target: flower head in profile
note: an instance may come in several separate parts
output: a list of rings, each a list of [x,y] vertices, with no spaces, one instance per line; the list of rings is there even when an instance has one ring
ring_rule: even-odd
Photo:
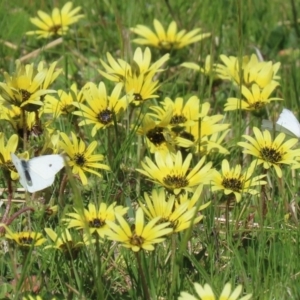
[[[67,258],[71,258],[76,259],[77,255],[84,243],[79,241],[79,242],[75,240],[75,239],[70,233],[68,229],[64,229],[57,233],[53,230],[50,228],[45,228],[44,230],[50,238],[52,242],[52,244],[45,247],[44,249],[56,249],[62,252]]]
[[[78,140],[75,134],[72,131],[71,134],[72,138],[70,139],[66,134],[62,132],[61,135],[62,140],[59,145],[62,150],[64,151],[68,158],[67,163],[70,168],[71,168],[74,175],[78,175],[83,185],[86,185],[88,182],[86,177],[85,172],[88,172],[101,177],[100,173],[94,170],[94,168],[99,169],[110,170],[109,166],[100,163],[98,163],[104,159],[103,155],[99,154],[92,154],[97,146],[97,141],[92,141],[88,147],[84,143],[81,139]]]
[[[258,110],[262,108],[268,104],[272,101],[279,100],[283,100],[282,98],[274,97],[270,97],[270,96],[276,88],[278,84],[276,83],[271,83],[263,88],[260,88],[255,82],[251,87],[247,88],[247,87],[243,85],[241,91],[243,99],[235,98],[231,97],[227,99],[227,102],[224,107],[224,111],[237,110],[239,109],[244,110]]]
[[[191,126],[185,126],[184,130],[179,132],[176,141],[179,146],[186,148],[190,147],[194,147],[194,152],[200,152],[203,156],[207,151],[208,140],[209,141],[208,137],[219,132],[227,130],[230,124],[224,124],[220,122],[225,118],[221,114],[209,116],[210,105],[207,101],[201,105],[199,114],[199,118],[197,122],[196,122]]]
[[[84,16],[77,13],[81,10],[81,7],[77,7],[72,10],[73,4],[70,0],[63,6],[61,10],[58,8],[54,8],[51,15],[50,15],[43,11],[39,10],[38,13],[38,17],[30,18],[31,23],[35,25],[35,26],[39,28],[38,30],[30,31],[25,34],[29,35],[38,35],[38,38],[48,38],[52,36],[61,36],[66,34],[69,30],[69,26],[75,23]]]
[[[48,70],[47,68],[40,70],[32,64],[23,65],[20,61],[16,60],[16,72],[11,76],[6,72],[4,73],[5,83],[0,81],[0,94],[4,100],[3,104],[6,106],[9,105],[14,105],[20,107],[25,110],[30,111],[35,111],[39,109],[43,104],[41,97],[49,93],[56,93],[56,90],[50,90],[41,88],[47,76]]]
[[[264,169],[268,169],[273,166],[277,175],[280,179],[282,176],[282,172],[281,168],[284,164],[289,165],[295,164],[295,157],[300,156],[300,149],[292,149],[298,142],[298,138],[293,138],[285,141],[285,137],[286,137],[284,133],[280,133],[273,141],[270,132],[266,130],[262,132],[256,127],[254,127],[253,130],[255,138],[248,135],[242,135],[248,142],[239,142],[238,145],[244,148],[243,153],[246,153],[256,157],[256,161],[257,165],[263,164]]]
[[[94,234],[94,233],[98,234],[103,239],[107,234],[108,228],[107,221],[115,221],[115,214],[117,213],[122,216],[127,212],[128,208],[121,206],[117,206],[115,202],[108,206],[106,203],[100,203],[99,208],[96,208],[95,204],[89,203],[88,208],[81,212],[75,208],[75,213],[67,213],[67,217],[65,217],[63,221],[69,228],[84,229],[88,228],[89,234]]]
[[[5,142],[5,138],[4,133],[0,132],[0,168],[5,170],[10,173],[10,176],[12,180],[16,180],[19,176],[12,162],[11,157],[11,153],[15,153],[15,152],[17,148],[19,139],[18,140],[18,135],[14,134],[10,137],[6,144]]]
[[[177,232],[182,231],[197,223],[201,221],[203,217],[203,215],[196,216],[197,212],[195,206],[189,207],[190,201],[184,201],[180,204],[177,204],[175,195],[170,195],[168,198],[164,189],[157,190],[153,189],[151,196],[146,193],[144,194],[145,206],[140,200],[140,204],[145,213],[150,220],[157,217],[161,217],[160,222],[170,222],[170,226],[173,228],[173,232]]]
[[[158,151],[162,153],[167,153],[174,150],[174,148],[169,138],[168,137],[171,133],[168,128],[171,118],[172,114],[170,109],[161,118],[161,120],[157,121],[149,114],[145,115],[141,124],[137,130],[137,134],[145,136],[146,143],[151,153]]]
[[[172,110],[172,116],[170,122],[169,127],[176,132],[183,130],[187,126],[191,126],[195,124],[198,120],[200,116],[200,102],[199,97],[193,96],[185,101],[182,97],[178,97],[174,100],[168,97],[165,98],[161,103],[162,107],[160,106],[152,106],[149,108],[155,112],[154,116],[161,120],[165,115],[167,111]]]
[[[171,22],[167,30],[165,30],[161,23],[155,18],[153,22],[155,32],[154,32],[146,26],[142,25],[138,25],[135,27],[130,29],[132,32],[140,36],[141,38],[134,39],[133,42],[138,44],[152,46],[161,49],[169,50],[176,49],[180,49],[189,45],[200,41],[210,36],[210,33],[203,33],[201,29],[197,28],[193,30],[188,32],[185,30],[178,31],[177,25],[175,21]]]
[[[84,104],[77,102],[72,104],[79,109],[72,114],[74,114],[82,117],[84,119],[78,124],[81,126],[93,124],[94,126],[91,132],[92,136],[95,136],[98,130],[112,125],[120,119],[120,114],[126,110],[129,104],[132,100],[132,97],[130,95],[120,96],[123,87],[123,83],[118,83],[115,87],[110,96],[107,95],[105,84],[101,81],[98,87],[93,83],[89,83],[89,89],[86,91],[84,93],[88,106]]]
[[[6,226],[2,224],[0,225],[5,227],[7,233],[5,235],[6,238],[13,241],[20,247],[25,249],[33,247],[41,246],[42,244],[46,242],[46,240],[41,233],[35,232],[13,232]]]
[[[243,194],[249,194],[256,195],[260,192],[258,190],[254,189],[254,187],[266,184],[266,181],[260,180],[267,176],[265,175],[259,175],[254,177],[252,176],[254,172],[256,165],[256,160],[246,169],[242,173],[242,169],[241,165],[237,165],[234,167],[230,168],[228,160],[222,160],[222,172],[215,171],[214,177],[213,175],[212,179],[211,186],[212,191],[220,190],[224,190],[225,195],[234,194],[237,202],[240,202]]]
[[[281,78],[277,74],[280,67],[280,63],[273,64],[270,60],[269,62],[259,61],[259,60],[256,54],[252,54],[251,57],[247,56],[239,57],[232,56],[220,55],[223,64],[216,64],[216,70],[217,74],[220,79],[232,81],[236,86],[243,85],[250,88],[252,84],[257,84],[260,88],[264,88],[270,84],[277,86],[279,84],[278,80]]]
[[[121,82],[125,83],[127,78],[146,78],[152,79],[155,74],[165,70],[161,68],[164,64],[169,58],[169,54],[166,54],[159,59],[153,63],[151,63],[152,56],[150,50],[147,46],[143,52],[139,46],[135,51],[132,59],[132,63],[130,64],[126,61],[122,59],[115,60],[109,52],[106,54],[107,58],[107,63],[100,59],[100,61],[105,70],[98,70],[100,74],[106,78],[111,81],[117,82]],[[142,77],[139,75],[143,75]]]
[[[204,165],[206,157],[202,157],[200,161],[192,169],[190,166],[192,158],[192,153],[188,154],[185,160],[183,162],[181,152],[179,151],[175,154],[170,153],[163,155],[157,151],[155,154],[155,164],[150,158],[146,157],[145,162],[141,162],[142,168],[136,170],[155,182],[164,187],[169,191],[177,195],[184,190],[189,191],[193,191],[193,187],[194,187],[200,184],[206,184],[210,181],[212,173],[211,167],[212,163],[210,162]]]
[[[57,92],[58,100],[57,98],[50,95],[46,95],[45,100],[45,105],[43,110],[45,114],[46,113],[53,114],[53,118],[57,118],[62,115],[66,115],[67,116],[75,110],[74,102],[75,103],[82,103],[84,100],[83,90],[78,90],[77,87],[76,83],[75,83],[71,85],[70,90],[68,93],[63,90],[58,90]]]
[[[136,213],[135,222],[134,226],[130,225],[120,214],[116,214],[116,219],[118,223],[110,221],[106,221],[110,229],[107,234],[108,239],[118,242],[120,242],[123,247],[130,248],[132,251],[137,252],[141,250],[154,251],[154,244],[163,242],[165,240],[165,236],[172,232],[172,228],[169,227],[170,223],[166,222],[158,224],[160,217],[157,217],[145,224],[144,215],[142,208],[138,208]]]
[[[197,283],[194,283],[194,287],[196,291],[197,295],[197,298],[192,295],[186,292],[181,292],[180,296],[178,300],[228,300],[248,300],[252,298],[252,294],[248,294],[240,298],[238,297],[241,295],[242,291],[242,285],[238,285],[233,291],[230,283],[226,283],[219,297],[216,296],[209,284],[204,284],[204,286],[201,285]]]

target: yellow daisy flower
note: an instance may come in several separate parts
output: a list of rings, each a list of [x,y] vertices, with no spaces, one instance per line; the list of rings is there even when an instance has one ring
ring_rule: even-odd
[[[265,184],[268,182],[261,180],[261,179],[267,176],[265,175],[261,175],[253,177],[252,176],[254,172],[257,165],[256,161],[252,162],[250,166],[242,172],[242,168],[241,165],[237,165],[234,167],[230,168],[229,163],[225,158],[222,162],[222,172],[215,171],[211,183],[211,190],[214,191],[220,190],[224,190],[225,195],[234,194],[237,202],[240,202],[243,194],[246,193],[253,195],[260,194],[257,190],[251,187],[260,186]]]
[[[52,114],[55,119],[59,117],[61,115],[67,115],[67,116],[75,110],[74,102],[75,103],[82,103],[84,100],[83,90],[78,91],[76,83],[75,83],[71,85],[69,93],[68,93],[63,90],[58,90],[57,93],[59,99],[56,98],[50,95],[46,95],[45,100],[45,105],[43,110],[45,114],[46,113]]]
[[[169,153],[164,156],[158,152],[155,153],[155,160],[156,164],[148,157],[145,158],[145,162],[141,162],[143,169],[137,169],[137,171],[148,177],[153,181],[164,187],[169,191],[177,195],[183,190],[189,191],[193,191],[193,187],[194,187],[200,184],[206,184],[210,182],[212,173],[211,167],[212,163],[210,162],[205,165],[204,164],[206,157],[202,157],[195,167],[190,168],[192,157],[192,153],[188,154],[183,163],[182,159],[182,155],[179,150],[176,155]]]
[[[23,139],[24,133],[24,128],[26,131],[26,135],[28,138],[33,137],[37,137],[43,134],[46,128],[47,132],[52,130],[46,124],[42,124],[41,118],[43,113],[42,109],[34,112],[30,112],[26,111],[23,114],[20,107],[13,105],[7,108],[3,106],[2,113],[2,119],[7,120],[12,126],[15,132]]]
[[[129,207],[117,206],[115,202],[108,206],[106,203],[101,203],[97,210],[95,205],[89,202],[88,209],[84,209],[83,213],[81,213],[75,208],[76,213],[68,213],[65,215],[69,216],[63,219],[64,223],[70,228],[80,229],[84,229],[88,228],[90,234],[97,233],[102,239],[106,236],[109,228],[106,221],[114,221],[116,213],[117,213],[121,216],[127,212],[128,208]]]
[[[152,154],[157,151],[163,153],[167,153],[174,150],[172,143],[170,143],[169,134],[171,134],[168,129],[168,126],[170,122],[172,114],[171,115],[172,110],[168,110],[163,117],[162,116],[160,121],[156,121],[149,115],[151,114],[146,114],[143,119],[141,126],[136,130],[137,134],[145,136],[147,146]]]
[[[229,152],[224,146],[225,142],[224,141],[225,138],[230,131],[230,129],[229,129],[222,132],[218,132],[213,134],[212,135],[203,137],[200,143],[198,148],[197,144],[194,148],[195,152],[198,152],[202,154],[200,155],[208,155],[212,153],[218,153],[227,155]]]
[[[0,82],[0,93],[4,100],[4,105],[14,105],[20,107],[25,110],[30,111],[35,111],[44,104],[41,100],[41,97],[49,93],[56,93],[56,91],[54,90],[41,89],[41,85],[42,86],[47,75],[48,69],[44,69],[40,71],[34,68],[33,64],[22,65],[20,61],[16,61],[16,73],[12,76],[5,72],[4,75],[6,83]]]
[[[254,127],[253,130],[255,136],[255,140],[252,136],[244,135],[242,136],[249,142],[239,142],[238,145],[244,148],[243,152],[255,156],[257,165],[263,164],[264,169],[268,169],[273,166],[277,175],[280,179],[282,177],[282,173],[281,166],[284,164],[291,165],[295,163],[295,157],[300,156],[300,149],[292,150],[293,146],[295,146],[298,142],[298,138],[293,138],[288,140],[284,143],[285,137],[286,137],[284,133],[280,133],[273,142],[271,134],[268,130],[262,132],[256,127]]]
[[[164,236],[165,236],[172,232],[172,228],[166,228],[171,224],[167,222],[156,225],[160,219],[159,217],[152,219],[149,223],[145,224],[144,217],[144,213],[142,208],[138,208],[136,214],[135,222],[134,226],[130,225],[126,221],[121,215],[116,213],[116,218],[119,224],[117,224],[111,221],[106,221],[110,229],[107,234],[108,239],[118,242],[120,242],[123,247],[130,248],[132,251],[137,252],[141,250],[153,251],[154,249],[153,244],[160,243],[165,240]]]
[[[157,61],[151,64],[151,51],[147,46],[144,52],[142,50],[139,46],[135,51],[133,57],[131,65],[125,61],[121,59],[115,60],[110,53],[106,53],[108,64],[100,59],[100,61],[105,70],[106,71],[98,70],[100,74],[106,78],[111,81],[117,82],[121,82],[125,83],[126,79],[135,77],[139,79],[139,75],[147,75],[152,74],[148,77],[152,79],[155,73],[165,71],[161,67],[169,58],[169,54],[166,54]]]
[[[268,104],[272,101],[279,100],[283,100],[282,98],[270,97],[271,93],[275,90],[278,85],[277,83],[271,83],[267,85],[262,89],[256,84],[253,84],[249,89],[243,85],[241,90],[244,100],[237,98],[228,98],[226,103],[224,107],[224,111],[237,110],[239,109],[244,110],[258,110],[262,108],[267,104]]]
[[[155,98],[158,98],[159,96],[155,94],[159,87],[160,87],[159,82],[158,80],[154,81],[152,79],[152,75],[151,73],[147,75],[141,74],[137,76],[135,75],[126,77],[125,82],[125,87],[126,93],[130,93],[133,94],[134,99],[133,99],[132,103],[136,105],[140,105],[147,100]]]
[[[78,140],[75,134],[71,132],[72,139],[69,138],[65,133],[61,132],[60,134],[63,141],[60,142],[60,148],[64,150],[65,153],[69,159],[67,162],[68,166],[72,169],[72,174],[78,175],[83,185],[86,185],[88,182],[86,177],[85,172],[89,172],[100,177],[101,177],[100,173],[99,173],[91,168],[98,168],[106,170],[110,170],[109,166],[98,162],[104,159],[103,155],[99,154],[92,154],[95,149],[96,149],[97,145],[97,141],[94,141],[87,147],[81,139]]]
[[[270,84],[277,85],[280,78],[277,74],[280,66],[280,63],[273,64],[271,61],[267,62],[260,62],[256,54],[252,54],[250,58],[248,56],[244,56],[241,58],[232,56],[228,57],[224,55],[219,55],[224,65],[220,64],[216,64],[216,70],[217,74],[220,79],[233,81],[238,86],[242,84],[246,86],[246,87],[250,87],[253,83],[257,84],[261,88],[263,88]]]
[[[81,9],[81,7],[77,7],[72,10],[73,3],[70,1],[63,6],[61,10],[58,8],[54,8],[51,15],[48,14],[40,10],[37,13],[39,17],[30,18],[31,23],[40,29],[37,30],[26,32],[27,35],[38,35],[38,38],[48,38],[52,36],[58,35],[59,36],[64,35],[69,31],[69,26],[75,23],[85,15],[78,15],[78,13]]]
[[[19,246],[26,249],[26,248],[41,246],[44,242],[45,244],[46,240],[41,233],[35,232],[12,232],[8,227],[3,224],[0,226],[4,226],[7,232],[5,235],[6,238],[13,241]]]
[[[173,101],[171,98],[167,97],[161,102],[162,107],[156,106],[152,106],[149,108],[155,112],[154,116],[161,120],[165,116],[166,112],[171,109],[172,111],[172,117],[170,121],[169,127],[175,131],[179,131],[183,130],[185,126],[191,126],[195,124],[195,121],[198,121],[200,114],[200,101],[198,97],[192,95],[184,104],[184,100],[182,97],[178,97]]]
[[[6,170],[4,171],[10,172],[10,176],[12,180],[16,180],[19,176],[12,162],[10,153],[15,153],[18,146],[18,135],[14,134],[10,137],[6,144],[5,143],[5,138],[4,134],[0,131],[0,168]]]
[[[217,297],[210,286],[211,285],[205,284],[203,286],[197,283],[194,283],[194,287],[196,291],[197,295],[197,297],[195,297],[190,294],[186,292],[181,292],[180,296],[177,300],[217,300],[215,299],[224,300],[248,300],[252,298],[252,294],[248,294],[240,298],[239,297],[242,292],[242,285],[238,285],[232,292],[231,289],[231,285],[230,283],[226,283],[219,298],[217,298]]]
[[[89,87],[88,91],[84,91],[84,95],[89,106],[83,104],[78,102],[74,102],[73,105],[79,109],[79,111],[75,111],[73,114],[83,117],[83,120],[77,125],[82,126],[90,124],[95,124],[91,132],[92,136],[95,136],[98,130],[113,125],[115,121],[119,120],[119,115],[126,110],[129,104],[132,100],[132,97],[130,95],[126,95],[121,98],[120,95],[122,91],[123,85],[122,83],[118,83],[115,87],[110,96],[108,96],[106,91],[105,84],[101,81],[98,87],[93,83],[88,83]]]
[[[210,33],[201,33],[202,29],[197,28],[189,32],[185,30],[178,31],[176,22],[172,21],[169,26],[166,32],[161,23],[156,19],[154,19],[153,23],[155,30],[155,32],[143,25],[138,25],[134,28],[130,28],[130,30],[141,37],[133,40],[133,42],[139,44],[143,45],[147,45],[162,49],[170,50],[175,49],[180,49],[188,45],[193,43],[198,42],[210,36]]]
[[[77,256],[79,252],[81,247],[84,246],[84,242],[76,242],[74,239],[71,235],[68,229],[62,229],[60,233],[58,234],[50,228],[45,228],[44,230],[50,238],[52,242],[52,244],[45,247],[44,249],[57,249],[63,253],[64,253],[67,258],[70,258],[75,259]]]
[[[194,151],[204,154],[207,152],[209,140],[208,137],[219,132],[224,131],[231,125],[229,124],[224,124],[218,123],[224,119],[222,114],[210,116],[208,114],[210,109],[210,105],[207,101],[201,105],[201,109],[199,115],[200,119],[192,126],[189,126],[179,133],[176,139],[176,143],[180,146],[185,148],[190,147],[194,147]],[[216,146],[216,144],[211,144],[211,146]]]
[[[175,195],[171,195],[166,200],[166,193],[164,189],[160,189],[159,191],[155,190],[152,191],[152,195],[150,196],[146,193],[144,194],[145,204],[144,206],[141,200],[140,204],[143,210],[150,220],[151,220],[157,217],[161,217],[160,222],[170,222],[173,232],[180,232],[201,221],[204,216],[196,216],[196,206],[189,207],[189,201],[183,201],[183,203],[176,205],[176,200]]]

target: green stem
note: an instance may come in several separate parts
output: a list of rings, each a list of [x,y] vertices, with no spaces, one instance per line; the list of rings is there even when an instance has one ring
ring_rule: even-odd
[[[137,261],[138,267],[138,269],[142,285],[142,286],[144,297],[145,300],[150,300],[150,296],[146,280],[145,273],[144,273],[141,261],[140,252],[136,252],[135,255]]]

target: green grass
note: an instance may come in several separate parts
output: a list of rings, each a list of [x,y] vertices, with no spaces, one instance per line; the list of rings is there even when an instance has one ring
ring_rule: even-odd
[[[241,147],[236,146],[247,128],[260,125],[262,119],[276,119],[284,106],[292,110],[300,117],[300,84],[299,53],[300,23],[294,23],[300,11],[300,2],[295,0],[289,2],[276,0],[254,1],[231,0],[213,1],[156,0],[142,1],[107,1],[73,1],[74,7],[81,6],[85,17],[72,26],[73,34],[65,36],[63,42],[23,62],[36,64],[42,60],[50,63],[57,61],[63,72],[51,88],[68,90],[75,81],[80,89],[88,80],[98,84],[103,79],[109,94],[115,85],[99,75],[97,70],[102,68],[99,59],[106,60],[106,52],[110,52],[114,58],[122,58],[130,62],[137,45],[130,43],[134,36],[128,29],[140,23],[153,28],[152,22],[155,17],[166,26],[175,19],[179,28],[191,30],[200,26],[206,32],[212,32],[212,37],[172,53],[165,71],[160,78],[162,82],[158,99],[149,101],[141,110],[145,113],[150,104],[157,104],[166,97],[171,98],[197,96],[204,102],[208,101],[211,105],[211,114],[224,114],[224,123],[232,123],[230,136],[224,145],[231,152],[225,158],[234,163],[239,163],[242,158]],[[223,203],[221,192],[211,192],[209,186],[204,189],[201,198],[203,203],[211,200],[211,205],[203,211],[205,217],[202,222],[183,232],[168,238],[152,252],[142,251],[136,256],[132,251],[107,241],[91,247],[82,248],[75,259],[68,259],[57,251],[43,250],[44,246],[31,249],[28,254],[9,244],[2,237],[0,257],[0,299],[19,299],[28,294],[38,294],[44,299],[141,299],[147,299],[142,288],[142,269],[151,299],[177,299],[181,291],[193,291],[193,282],[208,283],[219,294],[227,281],[234,286],[242,283],[244,293],[253,293],[253,299],[262,300],[300,299],[299,271],[300,267],[300,242],[298,197],[300,188],[297,169],[293,176],[288,166],[281,181],[272,170],[269,175],[270,182],[258,197],[245,197],[230,210],[230,223]],[[25,206],[34,207],[34,212],[21,214],[8,226],[14,231],[30,230],[41,232],[47,227],[56,228],[64,217],[76,207],[80,212],[88,203],[113,202],[129,207],[128,218],[134,218],[138,200],[145,192],[151,192],[153,185],[136,171],[145,155],[153,157],[129,125],[121,129],[116,126],[98,132],[95,138],[91,137],[90,126],[75,128],[72,114],[55,123],[57,129],[68,134],[73,131],[88,143],[97,140],[99,144],[96,152],[104,154],[112,172],[102,172],[103,180],[90,175],[87,187],[74,180],[69,181],[63,194],[59,194],[57,189],[49,189],[38,198],[32,199],[27,195],[26,203],[13,203],[10,216]],[[181,63],[188,61],[202,65],[207,54],[211,54],[214,62],[220,62],[219,54],[238,56],[255,54],[255,47],[259,48],[266,61],[281,62],[280,74],[281,78],[280,85],[275,94],[285,100],[272,102],[262,112],[250,114],[249,120],[239,111],[224,113],[223,108],[228,97],[234,97],[236,92],[230,83],[222,83],[213,89],[207,79],[199,73],[180,67]],[[43,47],[51,41],[24,35],[26,31],[34,29],[28,18],[34,17],[39,9],[49,13],[53,8],[53,1],[4,1],[0,2],[0,82],[4,81],[4,72],[13,73],[16,60],[35,50]],[[14,132],[6,121],[0,119],[0,132],[4,132],[7,140]],[[59,204],[58,215],[48,217],[43,210],[50,204]],[[215,168],[219,169],[224,155],[210,156]],[[44,141],[43,136],[38,140],[29,141],[30,149],[42,147]],[[125,124],[138,117],[127,112],[123,115]],[[1,188],[8,188],[4,170],[0,176]],[[156,49],[151,49],[153,62],[163,55]],[[0,206],[0,216],[4,215],[7,201]],[[266,201],[267,213],[262,212],[262,201]],[[14,194],[14,199],[24,199],[24,194]],[[54,1],[57,7],[62,7],[65,1]],[[2,199],[7,199],[8,193],[3,190]],[[295,215],[290,215],[292,204],[295,208]],[[79,238],[79,233],[74,230],[71,234]],[[62,177],[57,176],[57,187]],[[193,164],[200,159],[195,155]],[[241,222],[240,227],[235,224],[235,220]],[[257,167],[257,174],[263,171]]]

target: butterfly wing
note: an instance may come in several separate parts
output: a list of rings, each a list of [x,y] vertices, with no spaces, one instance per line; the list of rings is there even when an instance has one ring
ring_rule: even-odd
[[[16,168],[20,176],[20,182],[23,187],[31,193],[44,189],[53,184],[55,177],[56,173],[60,171],[64,166],[64,158],[60,155],[48,155],[44,156],[36,157],[26,162],[21,160],[15,155],[12,152],[11,155],[12,161]]]
[[[64,166],[64,160],[62,156],[60,155],[44,155],[46,156],[42,156],[33,158],[28,162],[29,166],[30,173],[33,172],[37,174],[41,177],[45,179],[51,178],[55,176]]]
[[[14,165],[19,175],[19,180],[22,186],[27,190],[28,188],[28,186],[25,172],[24,168],[22,164],[22,160],[19,158],[13,153],[11,153],[11,158]],[[23,161],[26,163],[26,162],[24,159]]]
[[[294,135],[299,138],[300,138],[300,125],[297,119],[293,113],[289,110],[284,108],[282,112],[279,117],[278,121],[275,123],[278,125],[289,131],[290,133],[287,134],[293,133],[291,134]]]

